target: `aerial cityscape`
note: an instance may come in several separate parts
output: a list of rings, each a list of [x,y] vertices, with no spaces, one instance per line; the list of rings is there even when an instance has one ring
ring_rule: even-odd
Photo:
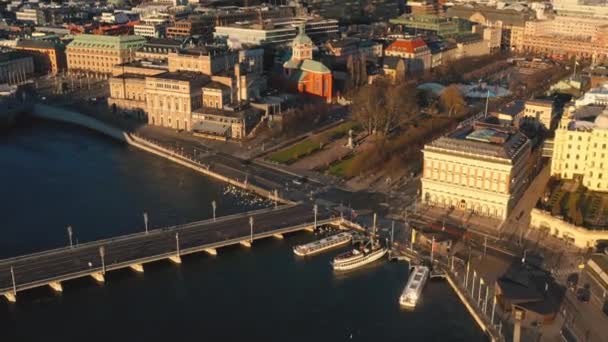
[[[0,341],[155,341],[188,340],[233,341],[563,341],[608,342],[608,1],[604,0],[355,0],[280,0],[17,0],[0,2],[0,215]]]

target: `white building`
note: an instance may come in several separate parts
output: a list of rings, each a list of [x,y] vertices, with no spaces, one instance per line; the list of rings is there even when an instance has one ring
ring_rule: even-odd
[[[552,0],[553,9],[560,15],[565,15],[585,17],[596,17],[608,19],[608,7],[605,2],[603,3],[597,3],[593,4],[591,1],[587,2],[583,0]]]
[[[608,111],[602,106],[584,106],[576,108],[570,105],[566,110],[555,133],[552,158],[551,173],[563,179],[572,179],[580,177],[584,186],[593,191],[608,192]]]
[[[122,12],[102,12],[102,13],[98,20],[103,23],[112,24],[123,24],[129,22],[129,18],[127,14]]]
[[[159,38],[164,37],[167,24],[150,23],[146,22],[147,23],[142,23],[134,25],[134,34],[137,35],[146,37]]]
[[[599,87],[590,89],[584,96],[580,98],[575,101],[575,106],[579,107],[587,105],[597,105],[608,106],[608,82]]]
[[[338,34],[338,21],[333,19],[319,19],[306,17],[304,18],[293,18],[281,20],[266,20],[263,25],[258,23],[244,22],[239,22],[225,26],[215,26],[214,37],[220,37],[227,38],[231,41],[243,44],[258,45],[276,45],[289,44],[295,37],[297,33],[297,27],[302,24],[305,24],[305,32],[313,39],[324,39]]]
[[[509,128],[501,129],[487,125],[477,124],[473,126],[463,127],[426,145],[423,150],[422,200],[424,204],[470,212],[485,216],[493,217],[503,220],[507,217],[525,190],[527,162],[530,156],[531,144],[523,134]]]
[[[25,22],[30,22],[34,24],[39,25],[44,23],[44,14],[41,10],[37,9],[36,9],[25,8],[20,11],[16,12],[16,18],[18,21]]]

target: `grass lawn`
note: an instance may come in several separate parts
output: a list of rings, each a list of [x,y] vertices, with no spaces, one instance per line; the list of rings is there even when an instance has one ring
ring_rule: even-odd
[[[352,129],[354,133],[361,131],[362,127],[360,124],[354,121],[347,121],[327,131],[322,133],[325,139],[325,140],[329,140],[333,141],[347,136],[349,130]]]
[[[296,144],[289,147],[289,148],[272,153],[269,157],[270,160],[276,162],[284,164],[290,164],[305,156],[309,155],[320,149],[320,144],[308,138]]]
[[[321,149],[320,145],[345,137],[351,128],[355,133],[361,130],[361,125],[354,121],[347,121],[333,128],[299,142],[285,149],[273,153],[269,155],[268,159],[275,162],[285,164],[289,164],[293,163],[299,159],[312,154]]]
[[[351,156],[346,158],[331,165],[328,170],[328,173],[334,176],[342,178],[347,178],[347,177],[350,173],[350,172],[354,158]]]

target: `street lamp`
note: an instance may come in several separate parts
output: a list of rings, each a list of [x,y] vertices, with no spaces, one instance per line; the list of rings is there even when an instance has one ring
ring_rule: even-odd
[[[253,240],[253,227],[254,219],[251,215],[249,218],[250,230],[250,241],[252,244]]]
[[[276,189],[274,189],[274,199],[275,209],[277,208],[278,204],[278,190]]]
[[[69,239],[69,244],[71,249],[73,247],[73,243],[72,239],[73,231],[71,226],[69,226],[71,225],[67,226],[67,231]]]
[[[316,204],[313,205],[314,219],[314,225],[313,229],[316,230],[317,226],[317,219],[318,209],[318,205]]]
[[[148,231],[148,216],[147,212],[144,212],[143,215],[144,222],[145,228],[145,232],[147,235]]]
[[[215,223],[216,219],[216,211],[217,205],[215,200],[212,200],[211,204],[213,212],[213,220]]]
[[[13,289],[13,293],[15,297],[17,293],[16,287],[16,284],[14,270],[13,266],[12,265],[10,269],[11,274]]]
[[[478,301],[477,302],[479,306],[481,299],[481,293],[482,285],[486,284],[485,283],[482,277],[480,275],[479,280],[480,280],[479,282],[478,297]]]
[[[475,280],[477,276],[476,271],[474,270],[472,283],[471,296],[472,297],[474,298]]]
[[[176,232],[175,236],[176,240],[176,251],[178,258],[180,255],[180,249],[179,236],[179,232]]]
[[[104,246],[100,246],[99,249],[99,253],[101,258],[102,268],[102,273],[105,274],[105,248]]]

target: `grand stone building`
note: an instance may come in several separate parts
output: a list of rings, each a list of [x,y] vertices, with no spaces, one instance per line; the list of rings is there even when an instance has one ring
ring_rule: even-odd
[[[120,64],[131,61],[135,58],[136,51],[145,44],[146,40],[144,37],[130,35],[120,36],[109,36],[81,34],[76,36],[72,42],[68,44],[66,50],[68,71],[72,73],[84,73],[102,76],[110,75],[114,66]]]
[[[498,218],[504,220],[516,204],[525,189],[526,165],[531,153],[531,144],[527,137],[512,128],[500,128],[496,126],[478,123],[473,126],[463,127],[426,145],[423,150],[424,159],[422,183],[422,200],[425,204],[458,210],[471,212],[480,215]]]

